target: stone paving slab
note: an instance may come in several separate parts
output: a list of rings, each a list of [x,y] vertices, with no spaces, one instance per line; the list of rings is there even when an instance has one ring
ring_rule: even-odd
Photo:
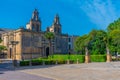
[[[41,77],[42,76],[33,75],[21,72],[17,71],[13,71],[1,72],[0,70],[0,80],[53,80],[53,79]]]
[[[57,80],[120,80],[120,62],[112,62],[108,63],[97,63],[81,64],[74,64],[66,65],[50,66],[39,66],[22,68],[18,71],[23,72],[29,74],[35,75],[37,76],[41,76],[54,79]],[[22,70],[23,69],[25,70]]]

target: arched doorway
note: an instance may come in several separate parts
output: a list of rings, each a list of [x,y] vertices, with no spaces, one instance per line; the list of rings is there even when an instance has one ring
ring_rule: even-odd
[[[48,58],[49,54],[49,47],[47,47],[46,50],[46,55]]]

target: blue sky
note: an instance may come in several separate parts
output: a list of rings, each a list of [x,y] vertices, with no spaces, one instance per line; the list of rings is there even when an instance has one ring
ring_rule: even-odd
[[[60,21],[62,25],[62,32],[64,33],[68,33],[72,35],[81,35],[89,33],[92,29],[103,29],[105,30],[107,28],[108,24],[112,22],[120,17],[120,1],[118,0],[1,0],[0,3],[0,28],[18,29],[20,26],[24,26],[25,28],[26,23],[28,23],[30,19],[35,8],[37,8],[39,12],[39,15],[41,19],[42,23],[42,28],[43,32],[45,30],[47,26],[51,26],[52,23],[54,18],[55,14],[58,13],[60,17]]]

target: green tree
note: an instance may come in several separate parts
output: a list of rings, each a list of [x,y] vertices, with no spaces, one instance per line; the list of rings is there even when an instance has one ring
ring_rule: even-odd
[[[108,28],[107,26],[107,31],[110,32],[117,29],[118,30],[120,30],[120,17],[119,19],[109,24]]]
[[[49,54],[51,54],[51,51],[52,41],[55,37],[54,33],[50,32],[46,32],[45,35],[44,35],[47,40],[48,38],[49,44]],[[47,56],[48,56],[48,55],[47,54]]]
[[[114,30],[110,32],[111,41],[111,45],[110,48],[112,52],[119,52],[120,54],[120,30]]]
[[[84,35],[80,37],[77,38],[75,42],[75,47],[76,51],[84,52],[82,51],[85,50],[86,50],[84,53],[89,51],[91,54],[105,54],[106,52],[106,44],[105,40],[107,37],[106,38],[107,34],[105,31],[101,30],[92,30],[88,35]]]
[[[2,53],[2,51],[7,50],[6,46],[0,45],[0,56]],[[0,44],[2,41],[2,39],[0,39]]]
[[[90,36],[92,36],[90,44],[90,48],[91,54],[105,54],[106,50],[105,47],[106,49],[106,45],[104,39],[106,36],[106,32],[102,30],[94,30],[91,32],[90,31]],[[91,33],[95,33],[93,34],[95,35],[91,34]]]
[[[110,45],[110,49],[111,53],[115,53],[119,52],[120,54],[120,35],[119,37],[120,33],[120,17],[119,19],[115,21],[110,24],[109,25],[107,29],[109,36],[110,40],[109,45]]]
[[[84,35],[82,36],[77,38],[75,42],[75,49],[77,52],[81,52],[82,54],[87,53],[88,54],[89,45],[90,39],[89,35]]]

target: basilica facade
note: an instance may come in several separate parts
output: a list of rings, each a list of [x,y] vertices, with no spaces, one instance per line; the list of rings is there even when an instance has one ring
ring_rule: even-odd
[[[39,12],[35,9],[32,14],[32,16],[30,20],[26,25],[26,28],[22,27],[16,30],[14,30],[6,32],[2,31],[4,32],[1,35],[1,39],[4,41],[1,44],[7,47],[7,50],[3,52],[6,53],[8,59],[9,58],[20,60],[31,59],[41,57],[47,57],[49,55],[56,54],[54,53],[64,54],[71,53],[75,53],[74,50],[74,44],[75,38],[78,36],[71,36],[67,34],[63,34],[62,31],[62,27],[60,21],[59,15],[57,13],[55,16],[52,25],[49,27],[47,27],[46,31],[42,31],[41,28],[41,24],[42,22],[39,17]],[[54,32],[52,33],[56,36],[55,37],[52,41],[51,47],[50,49],[48,38],[47,40],[45,37],[45,33],[48,32]],[[51,52],[50,51],[51,48]]]

